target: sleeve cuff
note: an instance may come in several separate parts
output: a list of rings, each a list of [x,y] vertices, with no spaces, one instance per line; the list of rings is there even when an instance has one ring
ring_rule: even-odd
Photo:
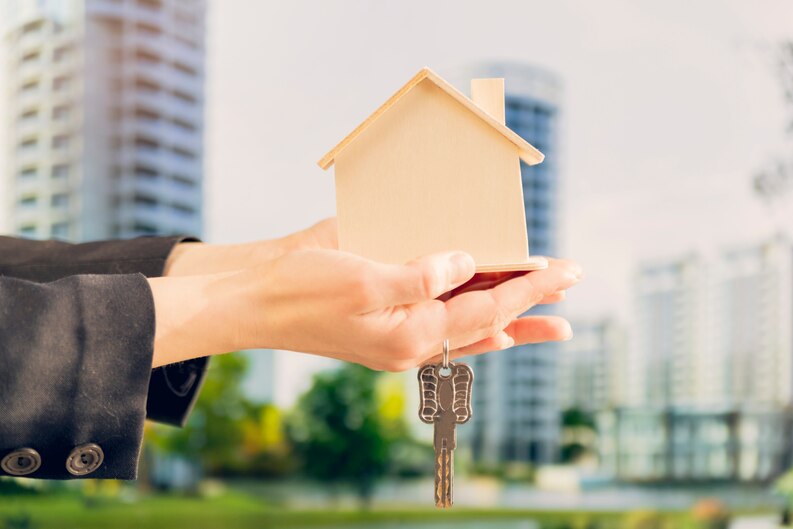
[[[53,479],[95,478],[136,479],[142,437],[153,350],[154,328],[154,307],[150,288],[143,274],[93,275],[72,276],[49,284],[37,284],[8,278],[2,286],[6,299],[24,299],[24,304],[3,303],[0,321],[4,362],[12,375],[0,375],[0,399],[6,408],[0,430],[0,456],[7,464],[10,455],[23,448],[35,451],[40,456],[40,466],[29,477]],[[13,475],[13,466],[4,465],[0,474]]]

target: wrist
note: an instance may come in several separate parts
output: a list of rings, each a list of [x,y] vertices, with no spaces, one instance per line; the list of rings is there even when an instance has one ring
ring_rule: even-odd
[[[239,274],[228,272],[218,274],[177,277],[149,278],[155,308],[154,367],[200,357],[229,352],[238,349],[242,343],[248,343],[241,335],[240,318],[252,309],[244,303],[245,289],[238,279]]]
[[[253,266],[282,255],[286,251],[280,239],[255,241],[247,243],[216,245],[197,242],[187,242],[176,245],[168,257],[164,270],[164,276],[171,277],[212,274],[239,270]]]

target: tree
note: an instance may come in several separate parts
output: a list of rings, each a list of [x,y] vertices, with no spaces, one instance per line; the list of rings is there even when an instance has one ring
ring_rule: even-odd
[[[394,413],[395,402],[386,400],[385,405],[378,391],[379,374],[359,365],[348,364],[338,370],[318,374],[314,378],[313,385],[300,399],[289,423],[289,432],[296,450],[303,463],[303,471],[307,476],[330,484],[349,483],[355,486],[363,504],[369,504],[376,481],[389,470],[393,450],[399,441],[408,435],[400,413]]]
[[[149,441],[153,446],[166,453],[179,455],[200,463],[206,473],[213,475],[232,474],[245,467],[247,452],[241,449],[250,428],[251,414],[256,413],[255,406],[247,398],[240,387],[248,369],[248,358],[239,354],[228,354],[212,358],[203,388],[184,429],[158,425],[149,430]]]

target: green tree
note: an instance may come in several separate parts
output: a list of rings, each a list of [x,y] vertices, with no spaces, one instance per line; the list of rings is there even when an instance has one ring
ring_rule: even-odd
[[[406,435],[406,429],[400,414],[394,413],[392,400],[382,398],[378,388],[379,374],[361,366],[348,364],[337,370],[315,375],[312,387],[300,398],[289,423],[289,430],[296,452],[304,463],[303,470],[307,476],[329,484],[346,483],[354,485],[363,503],[368,506],[376,481],[388,471],[392,461],[393,450]]]

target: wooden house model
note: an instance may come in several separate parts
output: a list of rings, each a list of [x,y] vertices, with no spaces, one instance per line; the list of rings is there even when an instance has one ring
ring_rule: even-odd
[[[429,253],[450,250],[465,250],[475,258],[478,272],[495,271],[535,270],[547,267],[546,259],[529,256],[529,250],[519,161],[532,165],[543,161],[543,154],[505,126],[504,79],[473,79],[471,100],[431,70],[425,67],[318,162],[324,170],[335,164],[336,200],[340,249],[386,263],[403,263]]]

